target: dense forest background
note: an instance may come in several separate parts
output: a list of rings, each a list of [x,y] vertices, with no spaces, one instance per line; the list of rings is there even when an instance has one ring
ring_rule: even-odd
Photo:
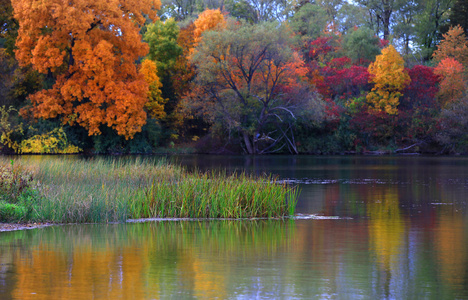
[[[2,153],[136,153],[181,152],[266,154],[271,153],[397,153],[414,152],[440,154],[468,153],[468,40],[468,0],[429,0],[421,1],[385,0],[326,1],[276,0],[162,0],[69,1],[57,0],[0,0],[0,148]]]

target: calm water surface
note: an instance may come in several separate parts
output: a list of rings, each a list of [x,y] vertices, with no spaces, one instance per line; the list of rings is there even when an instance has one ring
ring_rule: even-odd
[[[298,209],[299,218],[292,220],[208,221],[182,221],[95,225],[67,225],[24,231],[0,233],[0,299],[191,299],[198,298],[243,299],[468,299],[468,220],[466,206],[468,195],[468,157],[330,157],[296,156],[243,157],[229,156],[179,156],[169,158],[189,168],[211,169],[224,168],[258,174],[271,174],[300,185],[302,191]]]

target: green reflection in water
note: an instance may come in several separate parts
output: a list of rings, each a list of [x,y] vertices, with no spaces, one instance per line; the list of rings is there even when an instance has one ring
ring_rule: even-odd
[[[293,246],[295,238],[295,227],[292,221],[271,221],[217,221],[195,222],[165,222],[107,225],[60,226],[29,231],[2,233],[0,241],[1,249],[0,254],[2,265],[6,266],[2,273],[3,280],[8,286],[3,286],[1,298],[28,299],[59,299],[63,298],[88,299],[113,299],[121,297],[132,299],[156,298],[179,294],[185,297],[195,296],[228,298],[228,291],[235,282],[231,282],[230,271],[240,264],[254,265],[259,257],[269,260]]]
[[[0,233],[0,299],[141,299],[242,298],[379,299],[386,298],[395,299],[438,298],[442,299],[463,298],[468,295],[464,283],[466,279],[466,226],[457,215],[440,219],[435,223],[433,232],[412,227],[395,206],[393,191],[381,189],[381,203],[367,203],[369,218],[357,220],[290,220],[159,222],[124,224],[59,226],[27,231]],[[456,229],[450,235],[448,227]]]

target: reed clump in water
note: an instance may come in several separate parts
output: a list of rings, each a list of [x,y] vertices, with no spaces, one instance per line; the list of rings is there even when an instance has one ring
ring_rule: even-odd
[[[245,174],[228,175],[224,172],[201,173],[197,172],[190,173],[179,167],[160,161],[139,159],[133,160],[95,158],[87,160],[68,157],[61,159],[42,159],[34,158],[28,159],[24,158],[16,160],[11,166],[12,172],[18,169],[32,177],[27,186],[17,193],[14,204],[19,206],[19,213],[12,219],[2,221],[48,221],[64,223],[105,222],[120,222],[132,218],[237,218],[282,217],[294,214],[298,193],[297,189],[286,185],[277,183],[271,177],[255,178]],[[8,167],[9,161],[3,158],[0,161],[0,167]],[[6,196],[2,200],[9,204],[11,199]]]

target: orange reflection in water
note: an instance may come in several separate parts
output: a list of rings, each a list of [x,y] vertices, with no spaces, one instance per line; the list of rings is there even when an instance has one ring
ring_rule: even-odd
[[[129,248],[111,252],[105,251],[97,252],[85,247],[78,249],[71,254],[49,250],[45,246],[31,252],[29,259],[25,259],[18,254],[16,263],[17,283],[12,296],[16,299],[117,299],[143,299],[143,283],[142,276],[146,258],[145,251]]]
[[[453,288],[460,289],[464,288],[468,262],[468,251],[466,231],[467,224],[462,213],[457,213],[452,205],[448,205],[440,208],[436,227],[434,235],[435,245],[441,277],[449,283]]]
[[[290,247],[295,236],[294,227],[280,221],[269,221],[227,222],[217,221],[215,222],[176,222],[114,226],[79,226],[48,228],[37,232],[34,239],[24,239],[24,247],[18,247],[12,252],[0,253],[0,259],[12,266],[9,273],[14,275],[11,286],[11,293],[7,298],[20,299],[156,299],[169,295],[177,296],[182,290],[184,296],[203,298],[218,298],[223,299],[228,297],[228,286],[234,284],[227,275],[232,271],[229,260],[234,256],[242,262],[252,265],[260,253],[264,257],[275,256],[277,252]]]

